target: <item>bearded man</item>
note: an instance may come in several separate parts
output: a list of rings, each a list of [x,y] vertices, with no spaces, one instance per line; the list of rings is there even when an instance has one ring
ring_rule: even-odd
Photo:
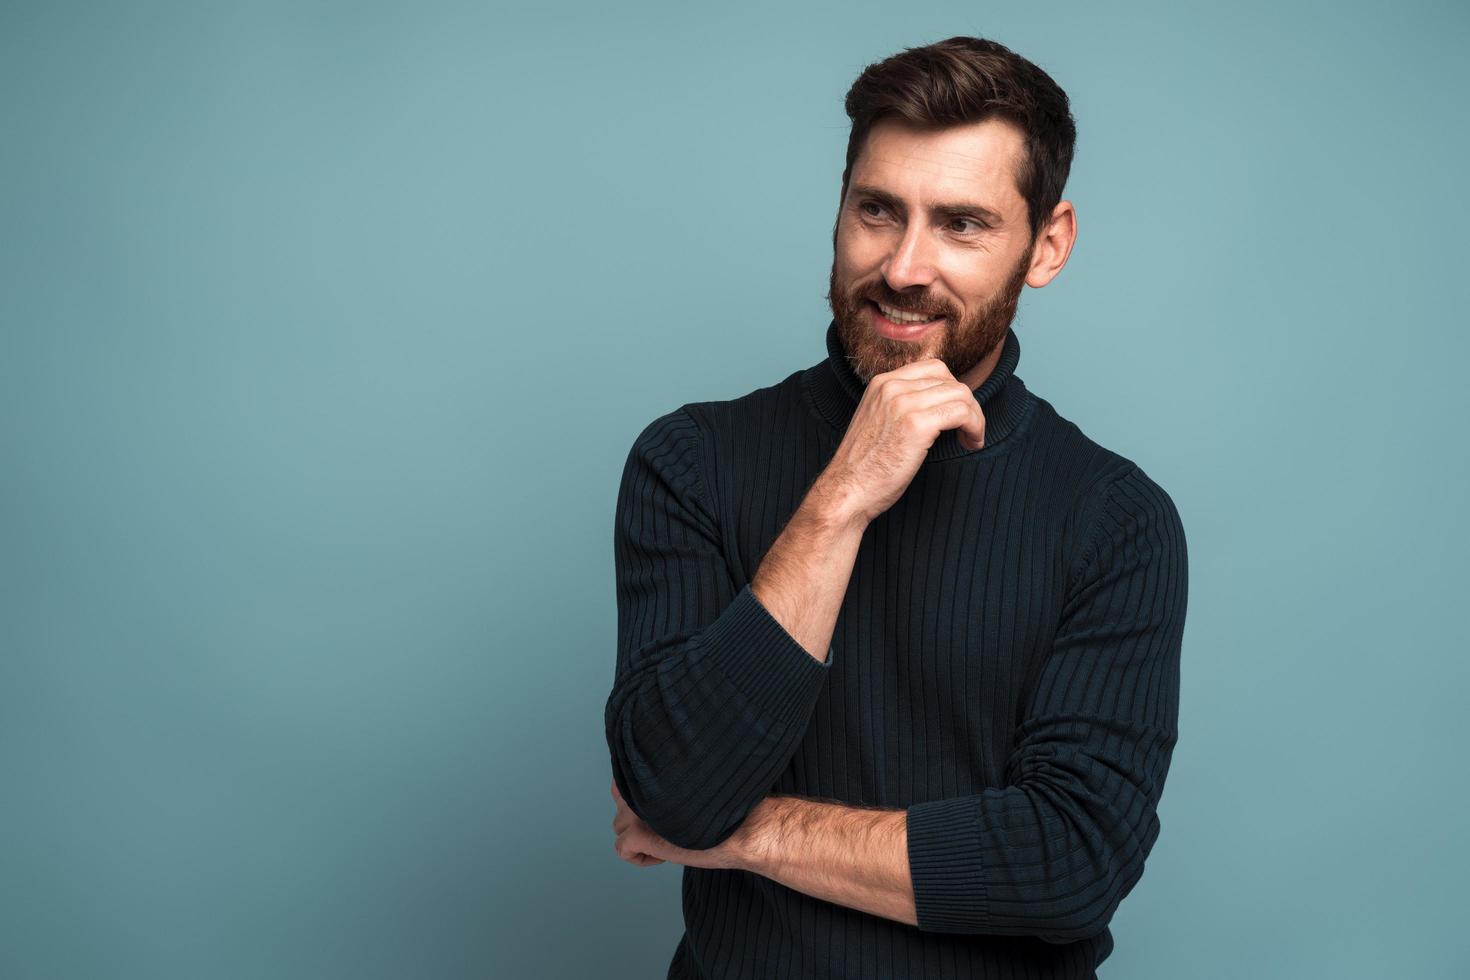
[[[634,865],[682,864],[684,929],[668,977],[1090,977],[1114,948],[1109,920],[1136,882],[1161,829],[1156,810],[1178,733],[1179,668],[1187,595],[1186,539],[1173,500],[1131,459],[1100,446],[1021,382],[1014,319],[1022,286],[1044,287],[1063,269],[1076,237],[1075,207],[1062,199],[1076,136],[1066,93],[1041,69],[993,40],[959,37],[905,51],[865,69],[845,97],[851,127],[834,231],[825,360],[736,399],[687,403],[647,424],[628,453],[616,503],[617,669],[604,714],[613,775],[615,852]]]

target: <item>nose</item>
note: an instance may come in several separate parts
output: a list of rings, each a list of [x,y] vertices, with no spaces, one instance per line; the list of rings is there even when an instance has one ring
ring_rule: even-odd
[[[897,292],[916,286],[927,286],[935,277],[930,236],[921,222],[911,222],[893,251],[882,266],[882,273],[890,286]]]

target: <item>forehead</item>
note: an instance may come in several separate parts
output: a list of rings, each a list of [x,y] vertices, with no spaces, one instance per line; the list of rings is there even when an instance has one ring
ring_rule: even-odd
[[[874,124],[853,167],[848,183],[876,184],[904,198],[926,204],[932,201],[979,198],[1006,214],[1025,207],[1015,180],[1025,146],[1022,131],[1009,121],[994,118],[939,130],[918,129],[903,121],[886,118]]]

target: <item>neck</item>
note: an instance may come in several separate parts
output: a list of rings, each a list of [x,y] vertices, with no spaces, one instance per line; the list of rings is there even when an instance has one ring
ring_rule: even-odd
[[[1014,372],[1019,359],[1019,341],[1013,329],[1008,329],[1005,339],[960,379],[970,387],[986,418],[985,447],[970,452],[960,444],[956,429],[942,430],[929,450],[926,462],[988,453],[1004,442],[1024,417],[1030,400],[1024,384]],[[803,382],[817,412],[840,434],[845,432],[864,394],[865,385],[853,371],[833,320],[829,324],[826,335],[828,358],[803,373]]]
[[[1006,345],[1004,341],[999,343],[983,358],[957,379],[973,390],[979,390],[992,374],[999,362]]]

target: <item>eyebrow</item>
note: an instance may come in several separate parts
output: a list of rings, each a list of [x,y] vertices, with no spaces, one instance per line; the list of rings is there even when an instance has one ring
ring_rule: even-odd
[[[1001,224],[1004,218],[996,211],[979,203],[965,202],[947,202],[933,205],[930,210],[942,216],[951,217],[974,215],[996,225]],[[850,191],[854,196],[868,197],[903,215],[907,210],[905,205],[898,197],[887,191],[872,185],[859,184],[851,186]]]

